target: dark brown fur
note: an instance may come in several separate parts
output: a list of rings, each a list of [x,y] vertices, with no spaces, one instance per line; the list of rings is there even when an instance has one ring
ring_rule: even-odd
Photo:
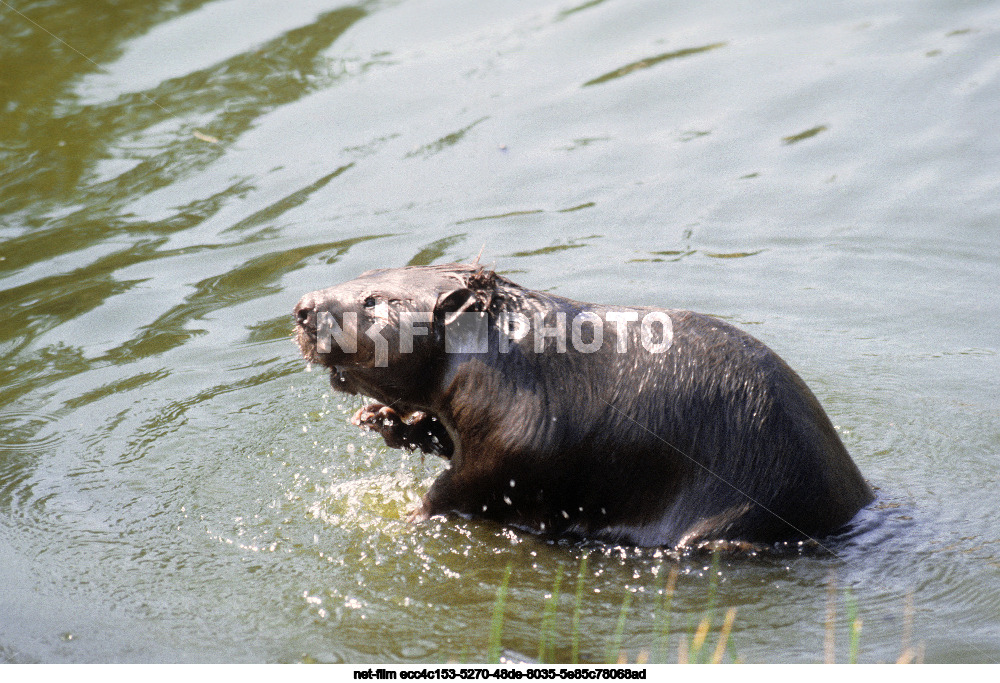
[[[451,466],[434,482],[413,519],[448,513],[486,518],[536,531],[645,546],[696,547],[716,544],[755,545],[823,537],[843,526],[874,497],[812,392],[780,358],[755,338],[722,321],[689,311],[596,305],[527,290],[480,266],[450,265],[372,271],[342,285],[308,294],[296,305],[297,340],[305,357],[331,368],[334,388],[375,398],[378,402],[359,411],[353,421],[381,433],[390,446],[417,448],[449,458]],[[640,344],[638,323],[627,326],[628,354],[615,353],[617,326],[604,323],[604,344],[596,353],[558,352],[550,338],[541,354],[534,351],[534,332],[500,353],[498,316],[505,311],[552,316],[559,310],[571,317],[581,312],[634,311],[640,316],[657,309],[670,315],[674,341],[664,353],[650,353]],[[316,315],[326,311],[338,319],[348,310],[359,314],[359,329],[382,316],[389,348],[387,367],[376,367],[374,346],[362,333],[356,353],[317,352]],[[455,312],[488,312],[491,342],[487,352],[444,353],[444,333]],[[401,311],[434,311],[429,334],[416,337],[413,353],[397,352]]]

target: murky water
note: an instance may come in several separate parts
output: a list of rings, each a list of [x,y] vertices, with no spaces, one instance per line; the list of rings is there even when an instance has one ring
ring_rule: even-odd
[[[484,661],[490,652],[494,605],[510,567],[500,653],[511,660],[676,660],[696,643],[701,619],[712,616],[704,652],[715,649],[727,609],[737,608],[724,659],[822,662],[831,637],[838,662],[850,657],[850,624],[860,618],[859,659],[894,662],[908,647],[929,662],[996,662],[1000,657],[1000,406],[997,346],[1000,332],[1000,8],[993,2],[701,3],[613,0],[487,3],[302,1],[42,2],[1,0],[0,25],[0,661]],[[484,260],[525,285],[584,300],[691,308],[731,320],[773,346],[812,385],[880,499],[862,521],[867,531],[839,546],[838,556],[708,560],[647,551],[554,544],[490,525],[458,520],[411,526],[401,519],[442,465],[387,449],[346,423],[359,400],[331,394],[324,374],[306,370],[290,340],[290,309],[301,294],[377,267],[469,260],[483,248]]]

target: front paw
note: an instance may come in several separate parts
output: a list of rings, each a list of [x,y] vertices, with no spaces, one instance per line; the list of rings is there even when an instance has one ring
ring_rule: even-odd
[[[353,424],[369,430],[380,431],[383,426],[392,426],[393,424],[402,422],[397,412],[390,407],[377,403],[373,403],[359,409],[352,417],[350,421]]]
[[[351,423],[359,426],[363,429],[376,432],[383,436],[386,445],[392,448],[399,448],[408,447],[406,436],[408,428],[401,415],[391,407],[382,404],[374,403],[359,409],[351,419]]]

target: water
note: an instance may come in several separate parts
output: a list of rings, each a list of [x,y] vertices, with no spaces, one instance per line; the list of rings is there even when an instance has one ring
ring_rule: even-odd
[[[91,3],[4,2],[0,19],[0,661],[484,661],[496,595],[510,566],[501,656],[514,661],[548,658],[677,660],[706,613],[713,617],[706,648],[715,648],[726,609],[737,608],[726,657],[752,662],[822,661],[831,635],[838,662],[849,657],[850,609],[856,604],[861,661],[895,661],[908,647],[931,662],[996,662],[1000,657],[1000,393],[997,389],[1000,283],[1000,9],[992,2],[670,3],[650,1],[275,3],[253,0]],[[386,449],[346,423],[360,399],[331,394],[323,373],[306,371],[289,339],[291,307],[302,294],[378,267],[470,260],[483,248],[483,259],[521,284],[584,300],[691,308],[733,321],[775,348],[814,388],[880,500],[861,520],[866,531],[829,556],[710,560],[646,551],[553,544],[503,528],[458,519],[410,526],[402,519],[442,464]],[[668,607],[659,607],[673,570],[678,576]]]

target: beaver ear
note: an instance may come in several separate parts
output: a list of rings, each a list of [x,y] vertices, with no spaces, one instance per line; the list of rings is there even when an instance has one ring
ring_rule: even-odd
[[[438,298],[434,308],[435,316],[443,316],[445,325],[452,323],[459,315],[466,312],[481,311],[482,307],[475,293],[467,288],[462,288],[443,293]]]

